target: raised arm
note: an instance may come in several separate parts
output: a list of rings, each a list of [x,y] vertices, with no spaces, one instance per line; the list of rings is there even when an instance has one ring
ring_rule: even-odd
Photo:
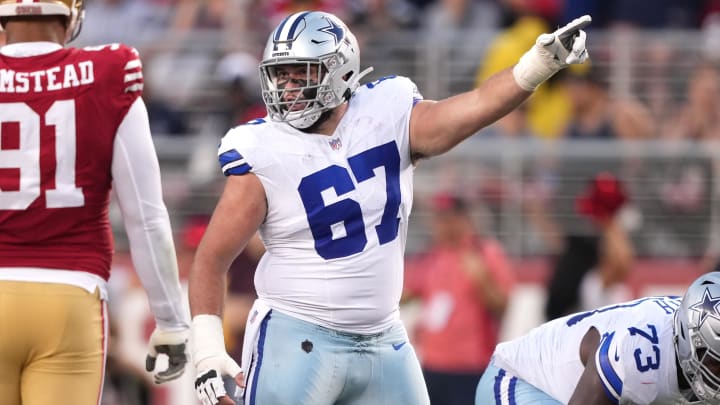
[[[438,101],[421,101],[414,107],[410,120],[410,146],[414,158],[428,157],[444,153],[481,129],[502,117],[517,107],[543,82],[560,70],[571,64],[583,63],[589,57],[585,47],[586,33],[581,29],[591,22],[590,16],[582,16],[552,33],[540,35],[535,44],[519,61],[513,68],[509,68],[496,74],[473,90]]]
[[[410,121],[410,145],[413,154],[422,157],[434,156],[446,152],[479,130],[507,114],[528,98],[531,92],[523,89],[518,85],[513,76],[512,69],[507,69],[493,76],[471,91],[463,93],[438,101],[424,100],[416,104],[413,109]]]

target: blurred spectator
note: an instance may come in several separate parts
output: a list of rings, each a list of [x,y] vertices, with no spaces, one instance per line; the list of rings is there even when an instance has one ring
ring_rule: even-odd
[[[623,184],[610,173],[604,172],[595,176],[586,192],[577,199],[577,212],[592,221],[600,232],[599,249],[599,259],[597,265],[582,279],[581,290],[580,310],[586,310],[628,300],[632,298],[626,285],[627,278],[634,262],[634,250],[620,215],[621,211],[628,201],[628,197]]]
[[[556,163],[551,159],[545,159],[541,158],[528,168],[524,176],[522,200],[523,213],[529,226],[523,226],[527,228],[519,231],[521,235],[527,234],[533,238],[525,241],[523,247],[528,253],[541,252],[552,255],[557,253],[561,250],[563,245],[561,227],[551,215],[553,197],[557,190],[558,177],[554,167]]]
[[[701,20],[704,7],[705,0],[564,0],[563,19],[570,20],[585,14],[593,15],[593,29],[603,29],[612,26],[622,26],[648,29],[671,28],[697,28]]]
[[[711,153],[703,153],[702,150],[708,150],[707,146],[696,142],[675,140],[658,144],[667,152],[657,159],[661,163],[648,168],[643,189],[646,197],[642,209],[648,211],[647,218],[653,215],[656,221],[648,221],[644,227],[645,233],[645,243],[653,250],[665,256],[690,257],[698,257],[703,255],[703,250],[715,243],[714,231],[718,229],[713,220],[717,212],[717,195],[714,194],[717,170],[713,168],[715,156]]]
[[[516,15],[516,19],[510,26],[499,33],[488,46],[481,64],[475,73],[475,86],[478,86],[489,77],[503,69],[514,65],[518,59],[528,47],[533,45],[538,35],[550,31],[550,25],[541,15],[547,11],[540,7],[543,2],[537,3],[529,1],[511,1],[510,5],[516,8],[511,10]],[[537,89],[527,102],[529,118],[529,127],[532,133],[544,138],[556,138],[560,136],[564,127],[570,116],[570,103],[565,89],[557,84],[556,78],[552,78]]]
[[[563,21],[569,21],[587,14],[592,16],[593,22],[589,29],[594,30],[605,28],[608,24],[609,12],[607,5],[607,0],[564,0],[563,8],[561,13]]]
[[[368,17],[376,19],[384,14],[388,16],[390,21],[402,28],[415,29],[419,27],[428,7],[436,3],[438,0],[367,0],[366,3],[369,3],[367,9],[369,13]],[[373,24],[372,20],[367,22]]]
[[[611,99],[607,84],[607,75],[603,73],[601,69],[592,65],[589,70],[584,72],[571,71],[565,72],[563,82],[567,89],[572,105],[572,114],[565,131],[565,137],[579,139],[646,139],[655,135],[654,122],[648,109],[638,101],[629,98],[617,99]]]
[[[500,12],[496,3],[488,1],[460,0],[440,0],[428,6],[421,17],[418,35],[423,38],[425,44],[421,49],[425,52],[422,56],[428,65],[439,67],[443,66],[444,70],[437,70],[433,73],[438,76],[450,78],[448,89],[451,93],[465,91],[473,84],[468,80],[452,80],[452,78],[471,78],[476,67],[465,63],[457,63],[441,64],[440,60],[461,61],[481,60],[485,48],[481,45],[473,46],[467,46],[468,38],[473,38],[479,44],[486,42],[482,38],[495,31],[500,24]],[[425,86],[425,90],[431,93],[441,90],[433,86]],[[457,44],[460,46],[450,46],[446,44]]]
[[[699,27],[705,0],[613,0],[602,3],[602,7],[609,12],[608,20],[611,26],[622,26],[648,29],[675,28],[695,28]]]
[[[187,135],[190,131],[187,114],[176,107],[161,94],[157,94],[153,91],[154,83],[145,83],[143,97],[147,107],[150,126],[153,135],[163,135],[180,136]]]
[[[520,16],[525,15],[533,15],[541,18],[550,25],[555,25],[559,22],[559,18],[561,15],[564,0],[499,0],[509,9],[508,11]]]
[[[262,2],[265,16],[270,27],[277,26],[283,18],[293,13],[305,10],[321,10],[335,15],[344,21],[351,18],[347,1],[341,0],[266,0]]]
[[[409,261],[406,272],[404,299],[419,298],[422,303],[422,313],[415,342],[418,351],[432,404],[456,405],[473,403],[476,384],[489,361],[498,337],[498,331],[513,283],[514,275],[503,248],[498,242],[476,232],[466,201],[450,194],[439,194],[432,200],[432,245],[416,259]]]
[[[425,10],[423,28],[428,35],[447,34],[447,30],[473,29],[477,30],[486,29],[495,29],[499,26],[500,20],[500,9],[495,1],[485,0],[438,0],[428,6]]]
[[[613,97],[621,97],[636,93],[639,98],[648,108],[659,131],[667,126],[670,120],[674,118],[677,103],[681,90],[678,84],[683,80],[669,80],[673,77],[683,77],[687,75],[687,68],[674,62],[687,58],[681,51],[667,43],[663,37],[654,38],[652,34],[646,34],[642,40],[635,37],[625,43],[631,44],[635,40],[635,47],[639,47],[640,40],[643,44],[641,54],[636,53],[633,58],[633,68],[626,71],[623,63],[619,64],[619,71],[614,72],[625,79],[616,81],[614,76],[610,92]],[[614,38],[621,39],[623,34]]]
[[[175,12],[170,23],[171,36],[167,36],[163,49],[175,49],[178,53],[177,57],[181,59],[189,54],[194,53],[213,65],[218,60],[222,52],[233,51],[241,49],[251,49],[261,45],[266,38],[260,38],[254,30],[266,31],[265,18],[257,18],[258,13],[257,6],[253,0],[176,0]],[[178,65],[183,68],[182,61],[178,61]],[[201,46],[191,46],[195,43]]]
[[[228,14],[232,14],[232,0],[206,0],[202,1],[196,0],[178,0],[172,24],[172,29],[183,31],[188,31],[194,29],[213,29],[217,30],[222,29],[225,25]]]
[[[136,47],[160,38],[168,27],[172,11],[171,6],[158,0],[97,0],[86,2],[86,13],[93,17],[84,20],[82,28],[82,35],[76,40],[79,45],[86,44],[96,44],[120,42],[129,44]]]
[[[157,116],[150,116],[151,124],[168,131],[198,134],[208,130],[204,126],[214,114],[207,114],[219,108],[214,104],[220,104],[215,97],[210,103],[212,87],[213,69],[217,60],[215,54],[219,51],[210,47],[193,47],[189,49],[173,49],[173,43],[165,43],[169,48],[160,50],[151,50],[143,53],[151,54],[144,64],[146,83],[150,85],[148,100],[152,109]],[[177,37],[175,41],[183,41]]]
[[[668,121],[668,126],[665,136],[672,139],[709,140],[720,140],[720,79],[717,68],[709,63],[700,63],[690,74],[686,92],[687,98],[684,105],[676,109],[677,113]]]
[[[266,107],[259,96],[260,92],[259,74],[257,67],[259,63],[258,59],[246,52],[235,52],[222,57],[216,69],[216,77],[223,88],[225,100],[221,102],[223,127],[223,133],[234,126],[248,122],[254,119],[265,117],[267,113]]]
[[[703,39],[703,46],[702,50],[705,58],[716,63],[720,62],[720,0],[711,0],[707,3],[711,3],[706,10],[701,26]]]
[[[604,171],[596,175],[590,182],[587,190],[576,199],[576,212],[594,225],[596,233],[591,235],[566,234],[564,248],[555,262],[548,289],[548,298],[545,310],[546,319],[553,319],[574,312],[625,300],[630,298],[625,282],[634,262],[634,250],[619,214],[628,200],[624,185],[613,175]]]
[[[538,152],[533,159],[523,164],[520,182],[507,176],[502,167],[493,169],[482,167],[496,175],[503,197],[495,204],[490,203],[494,201],[488,193],[484,170],[480,186],[482,198],[493,211],[494,217],[501,218],[503,207],[521,205],[523,216],[523,229],[518,229],[518,238],[524,250],[532,252],[559,252],[561,244],[558,226],[550,215],[550,204],[558,181],[556,171],[556,157],[542,152],[543,142],[530,128],[528,120],[528,106],[526,102],[490,126],[482,130],[467,142],[482,141],[487,148],[487,138],[495,138],[509,144],[505,146],[510,150],[517,150],[516,146],[535,145]]]

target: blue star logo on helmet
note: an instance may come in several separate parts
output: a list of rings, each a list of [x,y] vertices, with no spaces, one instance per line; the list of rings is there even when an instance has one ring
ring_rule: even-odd
[[[702,301],[695,304],[690,307],[691,310],[698,311],[700,314],[700,319],[698,325],[699,328],[708,317],[712,317],[720,321],[720,312],[717,307],[720,306],[720,297],[715,298],[710,295],[709,289],[706,288],[704,292]]]
[[[323,32],[333,36],[336,44],[338,44],[344,37],[344,29],[328,18],[325,18],[329,25],[325,27],[318,29],[319,32]]]

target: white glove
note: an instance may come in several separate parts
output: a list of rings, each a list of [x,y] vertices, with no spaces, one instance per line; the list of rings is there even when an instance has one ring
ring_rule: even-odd
[[[214,405],[219,403],[219,398],[227,395],[222,377],[224,375],[235,377],[241,373],[241,368],[227,353],[225,348],[222,321],[217,315],[198,315],[193,318],[191,327],[192,335],[192,358],[198,373],[195,383],[196,392],[203,405]]]
[[[165,371],[160,371],[154,374],[154,380],[156,384],[161,384],[176,379],[182,375],[188,360],[186,349],[189,331],[186,329],[175,331],[166,331],[156,328],[150,336],[148,354],[146,358],[146,370],[150,372],[154,371],[158,354],[165,354],[168,358],[168,367]]]
[[[513,76],[520,87],[528,91],[533,91],[543,82],[562,69],[571,64],[580,64],[586,61],[589,57],[586,47],[586,34],[582,29],[593,20],[588,14],[575,19],[563,27],[550,34],[542,34],[537,38],[536,43],[530,50],[523,55],[513,69]]]

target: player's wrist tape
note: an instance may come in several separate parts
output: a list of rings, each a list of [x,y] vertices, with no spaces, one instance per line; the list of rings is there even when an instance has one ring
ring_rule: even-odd
[[[215,315],[204,314],[195,316],[192,320],[192,359],[198,370],[202,369],[199,364],[210,357],[221,355],[226,353],[222,322],[221,318]]]
[[[514,67],[512,71],[514,79],[520,87],[527,91],[533,91],[542,83],[548,79],[560,70],[561,66],[550,66],[545,59],[540,53],[535,44],[530,50],[525,53]]]

